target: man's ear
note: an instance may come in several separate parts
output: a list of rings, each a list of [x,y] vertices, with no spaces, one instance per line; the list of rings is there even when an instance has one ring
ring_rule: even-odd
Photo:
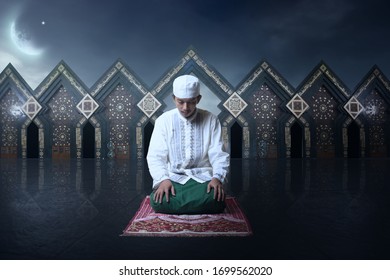
[[[199,95],[197,98],[197,105],[199,103],[202,97],[202,95]]]

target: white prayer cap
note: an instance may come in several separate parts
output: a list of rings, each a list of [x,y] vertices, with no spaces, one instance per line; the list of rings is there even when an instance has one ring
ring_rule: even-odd
[[[173,93],[176,97],[185,99],[190,98],[194,98],[200,95],[200,85],[199,80],[195,76],[189,75],[184,75],[176,78],[173,83]]]

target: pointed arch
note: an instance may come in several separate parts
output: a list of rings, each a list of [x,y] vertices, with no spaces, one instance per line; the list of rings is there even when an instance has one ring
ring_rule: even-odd
[[[309,123],[307,122],[305,118],[301,117],[297,120],[295,117],[291,117],[287,122],[285,128],[286,158],[299,158],[310,157],[311,154],[310,131]]]

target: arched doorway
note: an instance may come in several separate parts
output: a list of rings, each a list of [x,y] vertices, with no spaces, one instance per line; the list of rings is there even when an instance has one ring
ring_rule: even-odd
[[[243,140],[243,136],[242,127],[236,122],[232,125],[231,130],[231,150],[230,152],[231,158],[242,158],[242,149],[243,143],[242,145]]]
[[[303,137],[303,129],[299,123],[295,122],[291,127],[290,131],[291,135],[291,158],[302,158],[303,156],[303,144],[304,146]]]
[[[348,126],[347,130],[348,144],[348,158],[359,158],[360,156],[360,129],[357,123],[353,122]]]
[[[87,122],[83,128],[82,147],[83,154],[83,158],[95,158],[95,129],[91,123]]]
[[[31,122],[27,128],[27,158],[39,158],[39,129],[37,125],[33,122]]]

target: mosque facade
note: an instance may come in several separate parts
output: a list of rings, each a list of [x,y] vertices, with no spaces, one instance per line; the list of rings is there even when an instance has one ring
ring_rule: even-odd
[[[34,91],[10,63],[0,74],[0,158],[36,158],[69,159],[73,158],[126,159],[137,161],[145,158],[156,118],[172,106],[172,82],[178,75],[189,74],[197,76],[200,80],[203,98],[199,106],[215,113],[221,121],[225,146],[233,158],[253,159],[262,158],[365,158],[390,156],[390,118],[389,114],[390,96],[390,82],[377,66],[372,67],[353,90],[348,89],[326,63],[321,61],[307,76],[296,89],[266,61],[261,61],[249,73],[237,87],[233,87],[219,72],[201,58],[194,49],[189,49],[176,64],[163,75],[152,87],[145,85],[140,77],[122,60],[117,60],[92,87],[88,88],[64,61],[60,62]]]

